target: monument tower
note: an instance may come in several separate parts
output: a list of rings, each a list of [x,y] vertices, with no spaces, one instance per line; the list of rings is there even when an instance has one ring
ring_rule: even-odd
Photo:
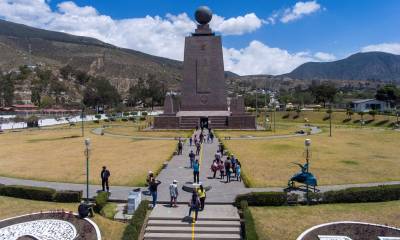
[[[250,129],[255,129],[255,117],[245,113],[243,97],[232,98],[228,107],[227,91],[224,72],[223,57],[221,37],[216,35],[209,26],[212,16],[212,12],[208,7],[202,6],[197,9],[195,13],[195,18],[198,24],[193,34],[185,38],[184,58],[183,67],[183,79],[181,87],[180,105],[177,100],[177,97],[168,93],[164,102],[164,114],[155,117],[154,128],[159,129],[192,129],[198,126],[209,126],[213,128]]]

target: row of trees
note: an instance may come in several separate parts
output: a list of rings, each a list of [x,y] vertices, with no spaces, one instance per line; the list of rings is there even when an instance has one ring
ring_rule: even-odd
[[[15,97],[14,95],[15,85],[15,80],[12,75],[13,74],[9,74],[3,75],[0,70],[0,107],[1,105],[5,106],[9,106],[12,105]]]

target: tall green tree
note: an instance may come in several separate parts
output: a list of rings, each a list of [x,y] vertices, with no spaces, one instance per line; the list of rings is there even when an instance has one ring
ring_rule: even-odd
[[[376,95],[375,94],[376,99],[390,103],[392,105],[397,104],[395,103],[400,103],[400,89],[395,86],[397,85],[389,84],[378,89]]]
[[[83,95],[84,95],[83,101],[86,106],[90,106],[94,107],[102,105],[116,106],[121,100],[121,98],[117,90],[107,79],[101,77],[99,78],[92,78],[88,85],[84,91]]]
[[[326,103],[332,103],[337,93],[337,89],[336,88],[333,84],[329,83],[324,83],[322,84],[317,85],[315,84],[311,85],[309,89],[314,97],[316,103],[320,103],[322,102],[325,109]]]
[[[11,74],[7,74],[3,76],[0,76],[0,98],[2,103],[6,106],[10,106],[12,105],[14,100],[15,82],[12,75]]]

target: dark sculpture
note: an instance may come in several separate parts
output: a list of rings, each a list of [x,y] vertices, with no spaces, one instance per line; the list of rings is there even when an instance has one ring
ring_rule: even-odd
[[[198,23],[202,25],[204,25],[210,22],[212,18],[212,11],[206,6],[201,6],[196,10],[195,14],[195,18]]]
[[[297,173],[291,177],[288,183],[288,188],[286,189],[297,190],[307,190],[302,186],[296,187],[295,182],[296,182],[307,185],[311,187],[313,187],[314,191],[318,191],[317,190],[315,187],[317,186],[317,180],[315,176],[307,170],[309,165],[308,163],[302,165],[298,163],[293,163],[297,165],[301,168],[301,172]]]

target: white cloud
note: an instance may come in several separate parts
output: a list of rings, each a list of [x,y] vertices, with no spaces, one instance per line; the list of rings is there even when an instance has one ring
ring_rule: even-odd
[[[282,23],[286,23],[300,19],[305,16],[311,14],[320,10],[321,9],[321,5],[315,0],[314,1],[302,2],[303,1],[298,2],[292,7],[285,9],[282,11],[277,11],[272,14],[266,21],[266,22],[271,24],[275,24],[278,18]]]
[[[319,60],[322,61],[332,61],[336,60],[336,56],[333,55],[333,54],[322,52],[318,52],[314,54],[314,57]]]
[[[380,43],[382,44],[369,45],[362,48],[361,51],[364,52],[378,51],[385,52],[389,53],[396,54],[400,55],[400,43]]]
[[[291,71],[303,63],[311,61],[325,61],[327,58],[332,59],[334,56],[330,54],[320,52],[313,55],[308,52],[304,52],[290,53],[286,50],[278,48],[272,48],[258,41],[252,41],[246,48],[240,49],[229,48],[229,49],[224,48],[224,55],[225,69],[241,75],[260,74],[270,74],[275,75],[287,73]]]
[[[48,0],[0,0],[0,17],[10,21],[21,23],[36,27],[52,30],[66,32],[71,34],[92,37],[117,46],[133,49],[155,55],[179,60],[183,60],[184,38],[195,30],[196,25],[185,12],[177,15],[168,14],[164,17],[156,16],[147,16],[139,18],[129,18],[118,20],[114,19],[109,16],[100,14],[96,9],[90,6],[81,7],[70,1],[58,3],[56,10],[52,10],[48,4]],[[326,53],[317,53],[313,54],[306,52],[290,53],[283,49],[270,47],[258,41],[252,41],[247,47],[240,49],[224,48],[225,69],[241,74],[282,74],[292,70],[301,64],[310,61],[321,61],[330,60],[335,57]],[[261,20],[253,12],[245,15],[226,19],[218,15],[214,15],[211,25],[214,30],[219,32],[223,35],[239,35],[255,31],[264,23],[271,22]],[[278,19],[278,13],[273,20]]]
[[[217,15],[214,15],[211,22],[210,21],[211,28],[226,35],[241,35],[245,33],[249,33],[254,31],[261,27],[263,22],[260,18],[257,17],[255,13],[250,13],[243,16],[239,16],[235,18],[230,18],[225,20],[224,18]]]

